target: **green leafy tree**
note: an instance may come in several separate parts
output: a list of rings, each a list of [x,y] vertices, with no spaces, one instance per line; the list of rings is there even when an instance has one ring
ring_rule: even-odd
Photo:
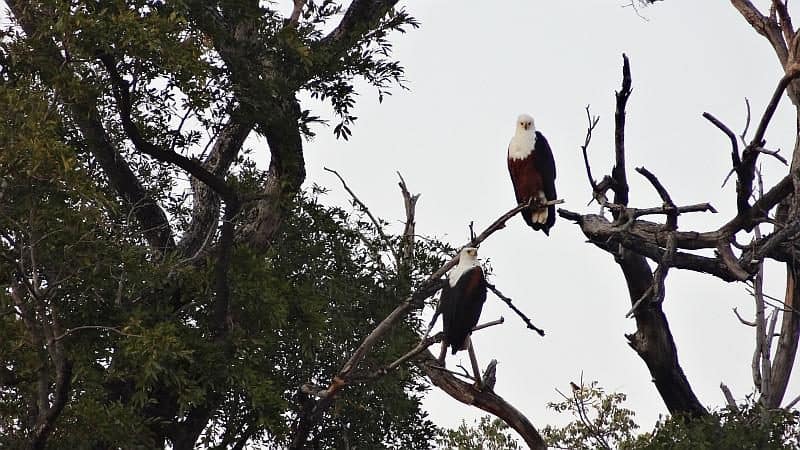
[[[542,431],[549,447],[568,449],[606,449],[687,450],[691,449],[706,450],[728,449],[733,450],[789,450],[800,449],[800,412],[783,409],[767,410],[752,398],[737,406],[730,406],[701,417],[678,415],[660,419],[652,431],[636,435],[636,431],[639,427],[634,420],[634,413],[622,406],[627,396],[621,393],[607,393],[594,381],[587,386],[573,386],[572,396],[563,395],[563,401],[547,405],[556,412],[569,414],[575,419],[562,427],[548,426]]]
[[[634,421],[634,412],[621,406],[627,397],[622,393],[607,393],[602,389],[595,380],[588,385],[579,386],[572,384],[572,396],[561,394],[564,400],[560,402],[548,402],[548,407],[559,413],[568,413],[577,419],[562,427],[546,426],[542,432],[549,446],[554,448],[575,449],[613,449],[623,447],[625,443],[633,439],[634,433],[639,427]]]
[[[470,426],[464,419],[457,429],[447,429],[441,430],[440,435],[436,440],[439,449],[458,450],[514,450],[523,448],[509,431],[509,427],[502,421],[487,415],[482,417]]]
[[[401,272],[387,267],[381,258],[388,245],[375,227],[343,210],[320,205],[317,192],[300,191],[305,174],[302,143],[316,117],[297,102],[301,91],[329,102],[339,119],[333,131],[345,139],[351,134],[354,80],[364,78],[382,95],[402,80],[402,67],[392,59],[387,34],[417,24],[392,1],[353,1],[347,8],[330,1],[295,2],[293,14],[284,18],[269,4],[252,0],[165,2],[155,0],[11,1],[9,20],[0,37],[0,384],[0,446],[8,448],[240,448],[257,443],[271,449],[288,447],[305,404],[297,395],[308,382],[324,384],[358,343],[423,277],[441,263],[438,243],[415,244],[413,264]],[[424,389],[416,368],[402,368],[368,384],[356,385],[309,431],[308,445],[318,448],[346,448],[355,442],[370,448],[421,448],[437,431],[420,408],[419,398]],[[418,318],[406,316],[372,352],[364,367],[380,367],[416,342]],[[257,170],[257,154],[244,143],[253,132],[265,138],[270,158],[267,170]]]
[[[703,450],[724,449],[747,450],[791,450],[800,449],[800,412],[781,409],[765,411],[758,403],[749,400],[745,403],[734,407],[726,407],[700,419],[689,420],[685,417],[677,416],[659,420],[653,431],[638,438],[630,444],[629,448],[653,450],[671,449],[682,450],[694,449]]]

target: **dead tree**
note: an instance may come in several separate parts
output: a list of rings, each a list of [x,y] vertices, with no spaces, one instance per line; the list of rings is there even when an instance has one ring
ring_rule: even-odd
[[[794,99],[795,80],[800,73],[793,61],[786,66],[786,74],[780,79],[752,137],[740,153],[736,135],[730,129],[708,113],[703,114],[731,140],[732,172],[736,174],[736,196],[737,214],[719,229],[707,231],[681,230],[678,220],[681,214],[700,212],[717,212],[709,203],[679,206],[674,203],[665,187],[653,173],[642,167],[635,170],[650,182],[662,199],[662,206],[643,209],[631,207],[628,202],[629,187],[625,162],[625,107],[631,92],[631,77],[628,59],[624,54],[622,89],[616,93],[615,134],[615,163],[610,175],[597,182],[592,176],[587,150],[597,120],[590,117],[583,153],[593,198],[612,214],[611,221],[602,215],[582,214],[562,209],[558,213],[579,225],[590,242],[612,255],[622,271],[627,284],[632,307],[629,313],[636,321],[636,332],[626,335],[629,344],[647,365],[657,389],[671,414],[707,415],[682,370],[667,319],[662,309],[665,298],[665,281],[670,269],[690,270],[707,274],[728,282],[754,282],[760,293],[760,266],[767,258],[786,263],[788,276],[786,297],[773,317],[781,313],[783,318],[776,351],[770,359],[771,327],[766,325],[763,303],[757,316],[758,344],[753,365],[762,404],[769,408],[779,407],[783,399],[797,348],[800,314],[796,308],[798,288],[795,282],[799,270],[793,262],[799,255],[796,240],[800,231],[800,221],[797,217],[798,167],[800,163],[800,147],[795,147],[790,173],[753,201],[753,184],[756,177],[756,163],[761,153],[781,157],[765,148],[764,134],[785,90]],[[746,245],[737,244],[762,223],[773,225],[773,232],[763,236],[757,232]],[[644,221],[643,216],[664,215],[664,222]],[[696,250],[715,249],[714,257],[700,255]],[[653,272],[648,264],[648,259],[658,265]],[[612,202],[606,197],[609,190],[614,193]]]

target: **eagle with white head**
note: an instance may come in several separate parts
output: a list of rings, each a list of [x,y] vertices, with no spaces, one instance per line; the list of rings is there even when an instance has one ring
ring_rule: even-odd
[[[555,164],[550,146],[545,137],[535,129],[534,120],[530,115],[522,114],[517,118],[515,134],[509,143],[507,161],[509,171],[514,188],[517,202],[524,203],[531,202],[531,206],[524,208],[521,212],[522,217],[529,226],[535,230],[540,230],[549,236],[549,231],[555,221],[555,205],[542,206],[546,202],[557,199],[555,184],[556,172]]]
[[[459,263],[449,272],[447,282],[443,287],[439,304],[438,312],[442,314],[444,336],[440,361],[443,365],[446,348],[450,347],[453,354],[459,351],[468,349],[471,345],[469,337],[473,328],[477,325],[487,294],[487,285],[484,272],[477,259],[477,248],[465,247],[459,252]]]

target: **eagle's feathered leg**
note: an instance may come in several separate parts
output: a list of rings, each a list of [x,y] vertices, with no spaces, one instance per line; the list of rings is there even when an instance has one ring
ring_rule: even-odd
[[[470,337],[468,335],[467,340],[467,348],[469,355],[474,375],[475,381],[476,386],[480,386],[482,384],[481,379],[482,379],[478,362],[475,353],[473,345]]]
[[[446,367],[445,365],[445,361],[446,353],[448,345],[446,341],[442,340],[441,348],[440,353],[438,358],[438,362],[441,367]]]

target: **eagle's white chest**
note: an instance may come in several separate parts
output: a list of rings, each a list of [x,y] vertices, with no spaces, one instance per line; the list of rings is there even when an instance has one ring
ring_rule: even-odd
[[[453,287],[455,286],[460,278],[465,272],[474,267],[478,265],[477,261],[464,262],[460,261],[451,271],[448,275],[448,281],[450,286]]]
[[[525,159],[533,152],[535,144],[536,138],[535,132],[525,132],[521,133],[517,132],[512,138],[509,144],[508,153],[508,159]]]

